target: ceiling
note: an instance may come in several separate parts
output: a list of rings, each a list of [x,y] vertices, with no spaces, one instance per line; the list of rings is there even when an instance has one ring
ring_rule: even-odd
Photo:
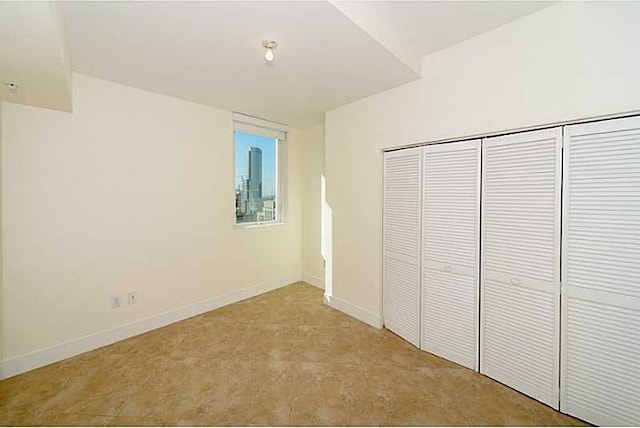
[[[238,111],[298,126],[310,124],[322,117],[322,112],[357,99],[401,84],[416,78],[416,74],[327,2],[72,2],[64,4],[67,31],[73,68],[77,72],[230,110]],[[274,65],[268,68],[265,63],[261,40],[276,40],[279,44]]]
[[[422,57],[453,45],[547,7],[556,2],[548,1],[392,1],[346,1],[332,0],[332,4],[355,22],[411,68],[419,72]]]
[[[2,2],[0,4],[0,93],[0,99],[16,103],[32,105],[66,111],[71,111],[71,71],[64,41],[64,29],[59,5],[54,3],[36,2]],[[18,90],[13,92],[8,89],[4,82],[13,82],[19,84]]]
[[[0,79],[19,81],[21,100],[14,94],[0,92],[1,99],[69,111],[71,101],[70,79],[61,77],[71,63],[72,71],[232,111],[237,111],[300,127],[318,123],[325,111],[419,78],[421,57],[548,6],[550,2],[462,1],[443,2],[395,1],[358,2],[333,0],[328,1],[142,2],[65,2],[63,6],[64,24],[59,18],[53,3],[14,3],[14,12],[40,7],[39,13],[23,14],[20,20],[7,18],[5,2],[0,3],[0,37],[4,40],[28,40],[0,48]],[[278,40],[275,63],[268,67],[263,58],[262,40]],[[44,18],[45,9],[50,11],[48,20]],[[64,96],[54,96],[55,89]]]

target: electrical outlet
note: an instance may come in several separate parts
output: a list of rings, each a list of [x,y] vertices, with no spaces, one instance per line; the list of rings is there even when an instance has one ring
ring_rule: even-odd
[[[119,308],[122,307],[122,297],[119,295],[113,295],[111,298],[111,305],[113,309]]]
[[[138,295],[136,291],[128,293],[128,304],[131,305],[136,304],[138,301]]]

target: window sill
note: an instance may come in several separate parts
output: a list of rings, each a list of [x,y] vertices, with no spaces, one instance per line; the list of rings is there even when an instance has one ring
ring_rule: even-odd
[[[237,223],[233,226],[237,229],[251,229],[268,227],[284,225],[286,224],[286,222],[280,221],[273,221],[269,222],[265,222],[241,223]]]

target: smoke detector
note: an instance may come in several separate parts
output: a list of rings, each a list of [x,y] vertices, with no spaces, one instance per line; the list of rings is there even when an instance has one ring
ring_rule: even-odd
[[[10,92],[15,93],[20,87],[17,83],[11,82],[4,82],[5,86],[7,87]]]

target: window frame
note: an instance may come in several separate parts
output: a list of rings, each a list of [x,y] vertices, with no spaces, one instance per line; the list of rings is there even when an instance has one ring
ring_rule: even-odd
[[[287,184],[286,179],[287,151],[286,138],[278,138],[286,136],[286,125],[278,124],[238,113],[234,113],[234,119],[232,136],[233,146],[233,202],[232,206],[233,210],[233,220],[234,228],[243,229],[259,228],[287,224],[286,207],[286,200]],[[237,222],[236,201],[237,160],[236,153],[236,141],[235,136],[236,132],[263,137],[273,138],[275,141],[275,168],[274,172],[275,178],[275,208],[275,220],[243,222],[241,223]],[[256,122],[259,126],[255,126]]]

